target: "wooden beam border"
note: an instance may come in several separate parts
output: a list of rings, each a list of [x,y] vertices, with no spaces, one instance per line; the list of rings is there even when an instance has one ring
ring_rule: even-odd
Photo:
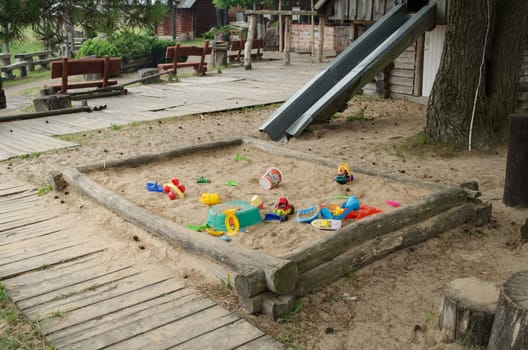
[[[191,231],[138,206],[89,178],[87,173],[113,168],[134,167],[208,150],[244,145],[277,155],[311,162],[332,168],[337,168],[339,161],[284,148],[273,143],[250,137],[235,137],[219,141],[183,147],[162,153],[134,156],[126,159],[100,162],[73,168],[66,168],[53,172],[49,176],[50,184],[57,189],[68,185],[100,203],[128,221],[176,246],[208,258],[229,268],[235,273],[234,283],[242,301],[260,300],[259,296],[268,293],[283,295],[301,295],[340,277],[345,269],[335,265],[342,261],[346,264],[352,263],[357,268],[384,257],[391,252],[419,242],[465,222],[487,222],[491,213],[491,207],[477,200],[480,192],[461,187],[447,186],[350,167],[353,173],[377,177],[429,190],[433,193],[420,201],[388,213],[383,213],[351,224],[317,241],[305,245],[282,257],[274,257],[243,247],[230,245],[205,235],[198,235]],[[365,245],[371,245],[382,240],[393,241],[392,235],[409,244],[389,244],[390,248],[379,254],[358,259],[353,253]],[[450,215],[459,218],[450,225],[446,225],[429,232],[429,225],[420,223],[430,220],[445,223]],[[455,208],[464,208],[459,215],[451,215]],[[409,232],[410,239],[402,238],[402,231]],[[418,235],[412,225],[422,225]],[[259,309],[252,306],[249,311]]]

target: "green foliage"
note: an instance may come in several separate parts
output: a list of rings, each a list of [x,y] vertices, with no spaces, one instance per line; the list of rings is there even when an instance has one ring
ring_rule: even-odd
[[[48,192],[52,191],[52,189],[51,185],[48,184],[38,189],[37,196],[41,196]]]
[[[0,29],[0,40],[8,45],[10,41],[21,41],[24,37],[23,35],[25,28],[33,23],[38,22],[43,4],[44,0],[19,0],[15,1],[0,1]]]
[[[356,114],[347,116],[346,119],[347,122],[351,122],[365,120],[365,108],[361,108]]]
[[[80,49],[78,50],[77,55],[78,58],[86,56],[90,56],[103,57],[106,55],[113,57],[120,56],[114,44],[109,41],[105,39],[100,39],[94,38],[96,39],[89,39],[84,41]]]
[[[224,35],[224,38],[227,42],[229,37],[231,29],[236,29],[232,26],[230,25],[226,25],[224,26],[217,26],[210,28],[208,32],[202,34],[203,38],[211,40],[215,40],[217,36],[217,35],[221,34]]]
[[[231,277],[228,273],[225,279],[223,278],[220,279],[221,284],[223,287],[224,288],[230,289],[231,287]]]
[[[104,57],[106,55],[114,57],[120,57],[125,60],[131,58],[139,58],[151,55],[155,64],[163,62],[165,51],[168,46],[173,46],[176,44],[174,40],[160,39],[156,37],[143,34],[126,31],[120,32],[107,38],[96,38],[86,40],[82,45],[77,54],[77,58],[88,56]]]
[[[28,320],[22,314],[9,299],[6,291],[3,285],[0,282],[0,349],[4,350],[27,349],[34,349],[51,350],[52,348],[44,342],[35,329],[36,323]]]

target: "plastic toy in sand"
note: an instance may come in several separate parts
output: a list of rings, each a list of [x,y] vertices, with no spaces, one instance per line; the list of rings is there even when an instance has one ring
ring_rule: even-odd
[[[364,205],[360,205],[360,208],[349,213],[346,218],[349,219],[359,220],[363,218],[374,214],[381,213],[383,212],[383,210],[375,208],[375,207]]]
[[[211,193],[205,192],[201,194],[200,201],[203,203],[207,205],[213,205],[217,204],[221,202],[220,195],[217,193]]]
[[[278,221],[280,222],[287,221],[290,215],[294,214],[294,206],[289,203],[286,197],[281,197],[278,201],[274,208],[273,213],[266,213],[264,219],[265,222],[274,221]]]
[[[395,201],[390,200],[386,200],[386,204],[392,207],[399,207],[400,205],[400,203]]]
[[[263,202],[262,198],[258,195],[254,195],[251,199],[250,201],[250,205],[255,206],[253,207],[258,207],[259,209],[263,209]]]
[[[258,207],[252,206],[248,202],[239,200],[230,201],[214,205],[209,209],[207,222],[208,226],[217,230],[225,232],[229,232],[225,222],[227,221],[229,225],[234,223],[227,219],[228,215],[232,215],[230,213],[226,214],[225,210],[235,210],[239,228],[238,232],[248,227],[262,222],[262,218]],[[230,229],[237,228],[233,224]]]
[[[296,216],[296,220],[301,223],[310,223],[314,220],[319,216],[320,209],[319,206],[315,205],[308,208],[305,208],[298,210]]]
[[[196,183],[202,184],[205,183],[210,183],[211,181],[203,176],[200,177],[196,179]]]
[[[262,188],[269,190],[275,187],[279,186],[279,185],[282,181],[283,176],[282,175],[281,171],[277,168],[273,167],[267,169],[264,175],[260,177],[259,182]]]
[[[238,209],[236,208],[230,208],[232,209],[228,209],[224,210],[225,217],[225,221],[224,221],[226,229],[227,229],[228,233],[227,235],[230,236],[234,235],[238,233],[240,229],[240,224],[238,219],[236,213]]]
[[[238,182],[235,180],[227,180],[224,184],[224,185],[229,186],[235,187],[238,186]]]
[[[337,173],[335,177],[335,182],[339,183],[340,184],[345,184],[349,182],[353,181],[354,177],[351,173],[350,168],[348,163],[340,163],[338,167],[338,169]]]
[[[348,197],[346,201],[339,206],[332,204],[325,204],[321,205],[320,215],[324,219],[331,219],[342,220],[346,218],[351,212],[360,208],[360,202],[354,195]]]
[[[337,230],[341,228],[342,226],[342,222],[341,220],[329,219],[316,219],[311,222],[311,225],[316,228],[322,230]]]
[[[244,161],[249,161],[251,160],[247,157],[241,155],[237,153],[235,156],[235,161],[239,161],[246,160]]]
[[[185,187],[181,184],[180,183],[178,179],[174,178],[172,178],[171,183],[165,184],[163,186],[163,192],[167,193],[169,199],[174,200],[177,198],[183,199],[184,197]]]
[[[152,183],[153,182],[147,182],[146,185],[146,189],[150,192],[157,192],[162,193],[164,192],[163,187],[163,186],[156,182]]]

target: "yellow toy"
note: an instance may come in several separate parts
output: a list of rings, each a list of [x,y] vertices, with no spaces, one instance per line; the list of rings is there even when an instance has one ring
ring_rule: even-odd
[[[205,228],[206,232],[211,235],[214,236],[218,237],[224,235],[224,232],[222,231],[216,230],[212,228]]]
[[[203,193],[202,193],[200,198],[201,202],[207,205],[212,205],[217,204],[221,202],[220,197],[218,193],[209,193],[205,192]]]
[[[240,224],[238,218],[237,219],[235,212],[238,210],[235,208],[231,209],[224,210],[224,214],[226,215],[225,220],[225,225],[228,232],[227,236],[232,236],[238,233],[238,232],[240,228]]]

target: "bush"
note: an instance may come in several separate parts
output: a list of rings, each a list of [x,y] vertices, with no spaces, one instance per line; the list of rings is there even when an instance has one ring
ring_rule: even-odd
[[[78,58],[88,56],[104,57],[106,55],[113,57],[120,57],[125,61],[131,58],[139,58],[147,56],[151,56],[155,64],[162,62],[164,57],[165,51],[167,46],[175,46],[175,40],[161,40],[154,36],[150,36],[129,32],[121,32],[106,38],[99,38],[89,39],[84,42],[76,55]]]
[[[232,29],[238,29],[230,25],[226,25],[224,26],[217,26],[210,28],[208,32],[202,34],[202,37],[206,39],[212,40],[216,40],[217,35],[221,34],[224,36],[224,40],[228,41],[229,40],[230,32]]]

